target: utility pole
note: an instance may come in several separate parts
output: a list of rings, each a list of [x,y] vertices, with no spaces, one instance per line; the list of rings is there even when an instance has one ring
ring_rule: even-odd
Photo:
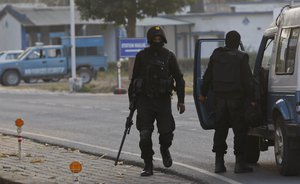
[[[70,36],[71,42],[71,77],[69,80],[70,93],[71,92],[75,92],[79,90],[82,86],[82,82],[81,78],[77,78],[76,75],[76,54],[75,31],[75,7],[74,0],[70,0],[70,28],[71,34],[70,32],[71,38]]]
[[[75,79],[76,77],[76,59],[75,55],[76,57],[75,51],[76,53],[75,47],[76,49],[75,40],[75,13],[74,8],[75,10],[74,1],[75,0],[70,0],[70,19],[71,23],[70,21],[71,39],[71,70],[72,78]]]

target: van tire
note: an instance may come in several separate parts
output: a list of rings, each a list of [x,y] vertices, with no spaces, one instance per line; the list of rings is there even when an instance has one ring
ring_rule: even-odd
[[[4,86],[18,86],[20,82],[20,77],[19,73],[15,70],[10,70],[6,71],[3,75],[2,80]]]
[[[297,168],[297,164],[298,164],[296,161],[297,157],[297,153],[296,151],[289,148],[289,143],[288,145],[289,140],[288,136],[287,136],[283,126],[284,126],[282,117],[280,115],[276,120],[274,140],[274,151],[276,163],[278,169],[280,174],[284,176],[293,176],[298,174]]]
[[[86,68],[81,68],[78,70],[78,74],[81,79],[82,79],[82,83],[85,84],[90,83],[90,82],[92,79],[92,73],[90,69]]]
[[[259,159],[260,156],[259,137],[255,136],[248,135],[246,139],[246,144],[245,159],[247,163],[256,164]]]

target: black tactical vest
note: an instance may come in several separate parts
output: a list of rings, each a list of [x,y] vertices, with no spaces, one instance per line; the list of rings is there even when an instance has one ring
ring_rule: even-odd
[[[143,76],[144,86],[143,84],[144,91],[143,89],[144,93],[145,94],[149,97],[160,97],[170,95],[168,96],[172,95],[172,91],[174,87],[174,82],[173,78],[170,73],[169,68],[169,64],[170,54],[169,50],[166,56],[155,56],[151,55],[147,50],[146,54],[145,63]]]
[[[222,48],[218,48],[212,57],[214,61],[213,66],[213,87],[215,92],[234,92],[243,91],[243,87],[241,81],[241,62],[245,62],[247,61],[243,61],[243,53],[238,51],[239,50],[230,50]]]

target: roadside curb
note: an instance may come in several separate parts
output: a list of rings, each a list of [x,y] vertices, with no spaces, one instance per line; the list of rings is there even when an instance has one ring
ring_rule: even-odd
[[[89,164],[86,158],[82,158],[77,155],[77,159],[82,160],[85,165],[86,173],[82,174],[83,179],[89,179],[91,172],[86,170],[95,170],[97,167],[101,169],[110,169],[111,174],[101,173],[95,173],[91,175],[91,177],[95,177],[95,175],[105,178],[112,177],[114,184],[115,177],[124,177],[126,179],[120,183],[126,182],[126,180],[131,180],[131,178],[134,178],[133,184],[141,183],[141,182],[145,184],[149,182],[159,181],[158,178],[160,178],[164,181],[169,181],[177,184],[181,183],[185,183],[189,184],[194,183],[199,183],[194,179],[189,177],[171,170],[158,167],[154,169],[155,175],[150,180],[146,180],[142,177],[139,176],[143,163],[133,160],[125,159],[121,160],[121,164],[117,165],[117,167],[113,166],[113,164],[115,157],[98,153],[79,150],[77,147],[72,147],[61,144],[56,144],[50,143],[29,137],[24,136],[25,140],[23,140],[29,144],[38,144],[42,146],[46,146],[48,150],[52,147],[58,147],[53,149],[66,150],[63,152],[70,150],[74,150],[78,151],[78,154],[82,154],[87,155],[84,157],[93,157],[92,162],[95,158],[106,164],[97,164],[95,169],[93,164],[89,166]],[[17,161],[17,157],[13,156],[12,161],[2,161],[2,167],[6,168],[6,163],[8,164],[7,169],[4,169],[4,171],[0,172],[0,183],[7,184],[54,184],[52,178],[54,178],[51,171],[48,172],[45,182],[41,182],[40,178],[41,179],[39,171],[37,171],[37,176],[33,170],[33,178],[32,175],[31,167],[36,167],[33,165],[28,166],[28,164],[33,157],[42,153],[35,153],[33,149],[29,151],[27,146],[27,153],[31,152],[32,158],[22,158],[21,164]],[[55,164],[58,164],[61,170],[69,164],[70,160],[71,159],[62,161],[55,161]],[[44,157],[45,163],[52,164],[49,167],[54,167],[53,163],[47,158],[48,156],[53,157],[51,152]],[[2,131],[1,135],[11,138],[5,138],[7,139],[11,139],[18,136],[12,133],[3,133]],[[6,146],[8,143],[3,142],[2,146]],[[120,172],[120,173],[125,172],[119,176],[115,175]],[[24,173],[24,177],[22,177],[22,172],[28,172]],[[47,178],[50,178],[50,182],[47,182]],[[71,172],[68,177],[70,181]],[[119,179],[116,183],[120,182],[120,178]],[[67,173],[64,170],[63,174]],[[26,152],[26,147],[24,152]],[[44,166],[47,167],[49,166],[47,165]],[[35,175],[37,177],[35,180]]]
[[[166,169],[159,167],[155,167],[153,170],[163,173],[171,175],[174,175],[188,180],[195,181],[196,183],[196,179],[192,177],[185,175],[174,170]],[[38,139],[25,136],[23,136],[23,138],[28,139],[34,142],[42,144],[48,144],[52,146],[57,146],[68,149],[79,149],[76,147],[63,145],[63,142],[62,144],[56,143],[51,143],[44,141],[42,141]],[[103,156],[103,158],[108,160],[115,161],[116,158],[114,156],[106,155],[102,153],[91,152],[82,150],[80,150],[81,153],[86,154],[97,156]],[[119,160],[124,162],[124,164],[131,165],[138,167],[142,169],[144,165],[141,161],[121,159]],[[6,133],[1,133],[4,135],[10,136],[17,137],[17,135]],[[18,182],[17,184],[19,184]]]

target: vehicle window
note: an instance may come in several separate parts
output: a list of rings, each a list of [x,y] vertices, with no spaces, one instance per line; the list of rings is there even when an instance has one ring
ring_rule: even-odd
[[[12,59],[17,59],[20,54],[21,53],[14,53],[12,57],[14,58]]]
[[[41,49],[39,49],[34,51],[28,55],[28,59],[36,59],[45,58],[45,51]]]
[[[287,62],[286,66],[287,70],[288,73],[292,73],[294,72],[294,68],[295,62],[296,51],[298,40],[300,29],[300,28],[296,28],[291,30],[291,35],[289,40],[287,56]]]
[[[270,65],[271,58],[273,45],[274,45],[274,41],[273,39],[269,39],[267,42],[266,49],[265,47],[264,55],[262,61],[262,65],[261,63],[262,68],[267,69],[269,69]]]
[[[13,54],[7,54],[6,58],[4,59],[9,60],[13,59]]]
[[[15,53],[9,53],[11,54],[7,54],[6,59],[7,60],[12,60],[17,58],[19,54]]]
[[[54,48],[52,49],[48,49],[47,52],[48,58],[54,58],[61,57],[61,49]]]
[[[293,74],[294,70],[296,52],[296,48],[297,46],[300,29],[300,28],[290,28],[286,29],[283,29],[281,33],[279,43],[276,61],[276,66],[275,73],[279,75],[286,74]]]

